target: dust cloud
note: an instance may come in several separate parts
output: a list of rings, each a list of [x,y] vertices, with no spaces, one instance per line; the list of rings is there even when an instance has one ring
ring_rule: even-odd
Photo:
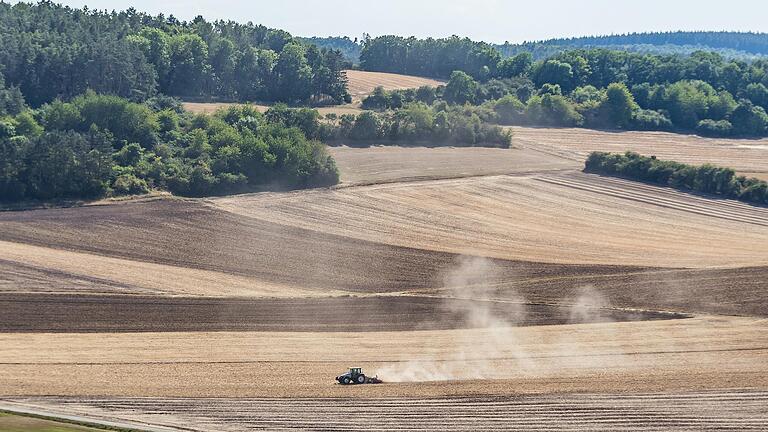
[[[388,382],[413,382],[499,378],[498,363],[503,360],[506,369],[521,373],[543,374],[566,366],[571,367],[575,364],[582,366],[591,366],[592,359],[584,358],[582,348],[568,341],[566,336],[554,340],[540,341],[524,341],[516,330],[525,320],[528,313],[526,298],[506,287],[504,293],[504,301],[509,303],[503,314],[493,307],[494,282],[498,281],[498,270],[492,260],[480,257],[461,256],[454,267],[444,273],[443,288],[447,306],[474,331],[456,330],[455,337],[451,338],[451,354],[440,358],[422,358],[390,364],[378,370],[378,376]],[[609,301],[591,286],[583,286],[578,289],[574,298],[565,300],[565,304],[569,304],[563,312],[568,324],[604,322],[611,322],[611,317],[607,310],[610,306]],[[552,355],[543,362],[539,354],[530,352],[532,343],[546,343]],[[472,300],[458,306],[454,300]]]

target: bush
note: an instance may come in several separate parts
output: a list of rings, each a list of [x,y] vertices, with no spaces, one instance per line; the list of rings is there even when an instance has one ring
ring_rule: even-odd
[[[669,118],[660,112],[652,110],[639,110],[634,113],[632,121],[633,128],[637,130],[654,131],[667,131],[672,129],[673,125]]]
[[[122,174],[116,178],[112,186],[113,195],[136,195],[148,193],[150,189],[146,181],[138,178],[131,174]]]
[[[715,194],[757,204],[768,204],[768,182],[756,179],[748,179],[742,176],[736,177],[733,169],[706,164],[699,166],[688,165],[671,161],[663,161],[656,158],[643,156],[633,152],[627,152],[623,154],[599,152],[592,152],[586,160],[584,171],[588,172],[619,176],[636,180],[651,182],[680,189]]]
[[[541,96],[535,96],[530,99],[526,111],[526,117],[529,122],[540,125],[559,126],[564,126],[569,127],[581,125],[583,122],[583,116],[577,112],[574,105],[565,97],[560,95],[545,94]]]
[[[212,116],[183,114],[167,109],[159,112],[114,96],[103,96],[89,93],[70,103],[54,102],[35,113],[43,117],[44,131],[34,121],[35,114],[24,113],[8,122],[0,141],[0,201],[15,201],[27,199],[99,198],[109,191],[115,195],[147,193],[150,189],[165,189],[179,195],[200,196],[237,192],[265,187],[294,188],[325,186],[337,183],[339,178],[335,163],[320,142],[308,139],[306,135],[325,133],[315,110],[277,107],[265,116],[250,107],[231,107]],[[148,146],[127,138],[152,136]],[[17,136],[16,123],[27,136]]]
[[[709,119],[706,119],[699,122],[696,131],[699,135],[710,137],[726,137],[731,135],[733,131],[733,128],[730,122],[726,120],[721,120],[717,121]]]
[[[508,95],[491,104],[497,116],[499,123],[507,125],[518,124],[522,122],[524,118],[525,106],[518,98],[512,95]]]

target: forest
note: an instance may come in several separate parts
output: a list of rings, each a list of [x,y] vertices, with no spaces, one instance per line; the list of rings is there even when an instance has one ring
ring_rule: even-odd
[[[36,110],[24,110],[0,120],[0,201],[10,202],[17,201],[75,199],[95,199],[107,196],[142,194],[154,190],[167,190],[182,196],[205,196],[258,190],[264,188],[300,188],[332,185],[338,182],[338,173],[333,160],[319,141],[307,139],[301,130],[272,122],[254,108],[243,106],[231,107],[212,116],[187,114],[173,99],[160,97],[141,104],[113,95],[100,95],[90,91],[67,102],[57,100]]]
[[[706,164],[698,166],[689,165],[671,161],[658,160],[655,156],[648,157],[632,152],[618,153],[592,152],[585,163],[585,172],[618,176],[631,179],[673,187],[680,190],[691,191],[713,194],[735,199],[754,204],[768,204],[768,183],[759,179],[736,175],[733,169]]]
[[[705,136],[728,137],[762,137],[768,134],[768,60],[742,61],[728,60],[716,53],[699,51],[689,56],[644,54],[600,49],[586,49],[563,52],[545,60],[535,61],[529,52],[502,59],[486,44],[475,44],[467,40],[444,39],[442,43],[455,42],[451,50],[442,50],[428,39],[423,44],[412,45],[414,54],[402,58],[415,64],[399,64],[384,60],[403,39],[385,38],[371,45],[384,44],[375,49],[364,46],[362,66],[367,68],[379,64],[387,64],[386,71],[413,71],[422,66],[429,76],[448,77],[449,81],[433,95],[421,94],[427,99],[440,99],[453,104],[481,105],[495,111],[501,124],[515,124],[692,132]],[[384,109],[414,100],[421,100],[414,92],[394,91],[387,94],[375,93],[363,105],[375,109]],[[445,75],[446,71],[433,68],[443,62],[446,55],[464,66]],[[376,61],[367,60],[372,56],[377,57]]]
[[[70,99],[90,89],[100,93],[110,93],[139,103],[159,93],[179,97],[225,100],[323,104],[349,101],[343,69],[348,65],[340,52],[303,43],[286,32],[248,23],[242,24],[231,21],[208,22],[200,16],[189,22],[180,21],[172,16],[153,16],[130,9],[119,12],[111,12],[70,8],[47,1],[36,3],[0,4],[0,62],[6,85],[20,88],[28,105],[38,107],[57,98]]]

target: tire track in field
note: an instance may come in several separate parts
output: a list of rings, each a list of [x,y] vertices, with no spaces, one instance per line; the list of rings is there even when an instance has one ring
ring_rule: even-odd
[[[721,199],[713,197],[704,197],[661,187],[627,180],[588,174],[571,174],[536,176],[539,181],[562,186],[655,205],[660,207],[672,209],[739,222],[768,227],[768,208],[750,205],[733,200]]]
[[[6,401],[24,406],[111,420],[130,421],[187,430],[241,432],[267,429],[276,430],[365,431],[402,430],[419,431],[442,430],[510,430],[543,431],[547,430],[588,431],[618,430],[623,431],[694,431],[707,430],[764,431],[768,422],[768,392],[755,390],[725,390],[717,391],[674,393],[537,395],[498,397],[361,399],[311,399],[255,398],[233,399],[211,398],[31,398]]]

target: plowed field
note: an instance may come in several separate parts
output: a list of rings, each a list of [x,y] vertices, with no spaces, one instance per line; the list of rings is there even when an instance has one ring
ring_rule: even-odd
[[[589,137],[521,128],[516,149],[334,148],[344,183],[337,188],[192,200],[169,198],[78,207],[0,213],[0,410],[19,408],[156,430],[244,431],[265,429],[358,430],[509,430],[764,430],[768,415],[768,208],[578,172],[582,151],[613,148],[615,134],[591,131]],[[678,148],[693,160],[704,147],[722,164],[743,163],[738,169],[762,173],[765,158],[742,157],[732,144],[702,141]],[[382,385],[340,386],[332,378],[350,366],[359,366],[385,380]],[[662,151],[666,135],[639,135],[636,142]]]

